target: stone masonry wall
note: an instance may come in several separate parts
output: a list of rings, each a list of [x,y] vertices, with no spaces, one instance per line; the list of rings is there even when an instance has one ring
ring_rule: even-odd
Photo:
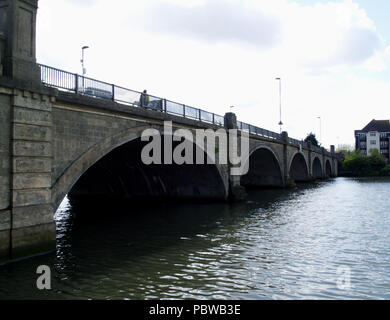
[[[0,261],[8,257],[10,250],[10,236],[11,222],[10,199],[10,144],[10,131],[11,96],[12,90],[0,87]]]
[[[11,98],[11,176],[11,233],[12,259],[21,256],[25,256],[26,252],[30,254],[54,248],[55,242],[55,226],[51,201],[51,190],[52,142],[52,104],[55,99],[43,94],[14,89]]]

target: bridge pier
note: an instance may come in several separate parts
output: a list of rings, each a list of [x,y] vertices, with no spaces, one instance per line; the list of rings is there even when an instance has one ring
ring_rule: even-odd
[[[281,137],[283,144],[283,157],[282,163],[283,161],[283,170],[282,168],[283,176],[283,186],[286,187],[294,185],[294,180],[293,182],[290,178],[288,163],[288,153],[289,139],[288,134],[285,130],[281,133]]]
[[[35,59],[37,0],[4,0],[0,9],[0,66],[0,182],[0,261],[18,258],[50,250],[55,247],[55,228],[51,198],[52,142],[52,105],[55,100],[55,90],[48,89],[43,87],[40,80],[40,71]]]
[[[233,175],[232,176],[231,171],[232,165],[229,160],[228,170],[229,172],[229,198],[233,200],[243,200],[247,198],[246,188],[241,185],[241,176]],[[237,119],[235,114],[230,112],[225,114],[224,119],[225,128],[229,134],[229,129],[237,129]],[[229,140],[228,151],[228,155],[231,155],[229,150],[233,147],[230,144],[231,140],[229,137],[228,142]],[[237,148],[240,149],[240,140],[242,139],[237,139]]]
[[[1,132],[0,151],[1,158],[0,177],[1,181],[0,188],[0,260],[12,259],[46,251],[55,248],[55,227],[51,197],[52,143],[52,127],[51,108],[55,98],[43,89],[41,92],[5,87],[3,78],[0,87]],[[13,85],[10,80],[9,86]]]

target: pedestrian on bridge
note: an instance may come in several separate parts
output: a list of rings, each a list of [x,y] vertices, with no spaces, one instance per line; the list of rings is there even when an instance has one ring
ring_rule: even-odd
[[[141,93],[140,100],[140,106],[143,107],[147,107],[148,104],[150,99],[148,93],[147,95],[147,90],[145,90]]]

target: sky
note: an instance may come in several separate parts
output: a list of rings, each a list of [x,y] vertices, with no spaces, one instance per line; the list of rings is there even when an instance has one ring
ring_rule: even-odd
[[[227,112],[234,111],[239,120],[279,133],[279,82],[274,78],[281,77],[282,129],[295,139],[303,139],[312,131],[324,146],[347,144],[354,144],[354,130],[361,129],[373,119],[382,120],[390,118],[390,20],[386,16],[390,11],[390,0],[335,0],[331,1],[287,0],[146,0],[142,1],[116,0],[39,0],[37,27],[37,59],[40,63],[81,74],[81,47],[87,44],[90,48],[84,52],[87,76],[139,91],[146,89],[151,94],[222,115]]]

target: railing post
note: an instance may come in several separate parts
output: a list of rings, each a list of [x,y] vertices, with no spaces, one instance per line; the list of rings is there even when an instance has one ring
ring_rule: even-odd
[[[185,110],[185,106],[183,103],[183,117],[185,118],[186,115]]]
[[[202,121],[201,114],[201,109],[197,109],[199,110],[199,121]]]
[[[116,85],[112,84],[112,101],[115,101],[115,86]]]
[[[216,114],[212,113],[212,120],[213,126],[215,123],[215,115]]]
[[[74,74],[75,76],[75,93],[77,94],[79,92],[78,83],[79,82],[78,79],[78,74]]]
[[[167,106],[166,99],[163,99],[163,103],[164,113],[167,113]]]

